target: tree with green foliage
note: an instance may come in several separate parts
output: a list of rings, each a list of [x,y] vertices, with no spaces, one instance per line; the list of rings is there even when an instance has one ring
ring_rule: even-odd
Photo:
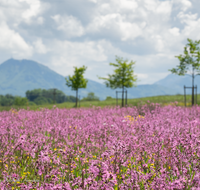
[[[24,106],[28,103],[28,99],[25,97],[16,96],[14,100],[14,105],[20,106]]]
[[[108,100],[112,100],[114,99],[110,96],[107,96],[105,100],[107,101]]]
[[[56,89],[56,91],[53,90],[55,89],[47,89],[49,90],[43,89],[33,89],[35,90],[30,90],[26,91],[26,95],[27,99],[31,102],[35,102],[38,105],[46,104],[50,104],[54,102],[54,92],[55,94],[55,102],[57,103],[70,102],[74,102],[76,101],[76,97],[72,96],[66,96],[65,93],[60,90]]]
[[[84,79],[83,74],[86,70],[88,68],[84,66],[79,68],[75,67],[73,68],[75,68],[74,73],[74,75],[73,76],[69,76],[69,79],[65,78],[66,82],[66,85],[69,87],[71,87],[71,89],[76,91],[76,106],[77,108],[78,96],[78,89],[81,88],[86,88],[87,86],[87,84],[88,80]]]
[[[184,55],[174,56],[177,57],[179,59],[180,63],[177,67],[169,70],[170,71],[175,74],[182,75],[182,76],[188,73],[192,76],[192,107],[194,104],[194,79],[196,75],[200,75],[200,48],[197,46],[200,44],[200,40],[198,41],[193,42],[192,40],[188,38],[187,40],[188,42],[184,48]]]
[[[53,100],[49,98],[46,98],[42,96],[37,97],[35,100],[34,98],[34,103],[37,105],[42,105],[49,104],[53,103]]]
[[[39,89],[30,90],[26,91],[26,96],[29,101],[34,101],[37,97],[42,96],[42,89],[39,88]]]
[[[110,89],[122,88],[122,107],[124,107],[124,87],[129,88],[137,85],[133,84],[137,81],[137,76],[135,75],[134,74],[133,66],[135,65],[135,62],[131,61],[132,62],[128,63],[128,60],[122,60],[124,59],[117,56],[116,55],[116,60],[117,64],[115,63],[111,63],[109,64],[113,66],[117,69],[114,70],[114,74],[110,75],[111,74],[107,75],[110,77],[106,78],[98,77],[100,79],[106,80],[105,82],[106,86],[112,88]]]
[[[5,94],[7,95],[0,95],[0,105],[3,106],[10,106],[14,104],[15,97],[10,94]]]
[[[94,96],[96,95],[92,92],[91,92],[89,93],[88,93],[87,97],[85,97],[80,101],[100,101],[99,98],[100,97]]]
[[[37,104],[35,102],[31,101],[29,101],[28,104],[30,106],[35,106]]]

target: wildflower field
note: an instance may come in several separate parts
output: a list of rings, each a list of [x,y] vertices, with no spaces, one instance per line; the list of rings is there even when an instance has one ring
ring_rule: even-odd
[[[153,103],[148,105],[143,105],[139,110],[135,107],[119,108],[101,108],[99,107],[75,109],[59,109],[55,107],[51,110],[45,109],[38,111],[22,110],[13,110],[0,112],[0,188],[5,190],[12,189],[64,189],[68,190],[75,189],[95,190],[152,189],[196,189],[200,188],[200,107],[196,106],[189,108],[178,107],[176,104],[163,107]]]

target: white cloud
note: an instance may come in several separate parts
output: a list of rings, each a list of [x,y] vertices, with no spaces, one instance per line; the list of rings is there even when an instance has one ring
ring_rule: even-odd
[[[156,10],[157,4],[155,0],[150,0],[152,1],[146,0],[144,0],[144,5],[147,10],[154,12],[156,12]]]
[[[142,79],[141,77],[141,81],[137,83],[138,85],[141,84],[152,84],[156,82],[160,79],[162,79],[166,77],[166,76],[170,74],[170,72],[154,72],[156,73],[152,72],[150,73],[148,73],[148,78]]]
[[[37,19],[37,23],[41,25],[44,23],[44,18],[42,17],[38,17]]]
[[[120,27],[122,34],[121,40],[124,41],[132,39],[134,39],[139,36],[143,36],[142,35],[143,32],[141,27],[136,24],[122,22],[118,25],[120,25]]]
[[[9,50],[12,55],[17,58],[22,58],[26,57],[26,58],[31,56],[32,54],[32,47],[26,43],[24,39],[16,32],[15,31],[10,29],[5,22],[1,22],[3,23],[0,23],[0,37],[1,35],[0,42],[0,48],[5,50]]]
[[[169,29],[169,32],[174,36],[179,36],[180,34],[180,29],[176,27]]]
[[[102,31],[106,30],[114,33],[120,35],[120,39],[123,41],[130,40],[130,39],[132,40],[139,36],[141,36],[143,33],[142,28],[143,30],[146,25],[146,23],[144,22],[138,24],[136,23],[127,22],[120,14],[116,14],[115,13],[111,14],[108,14],[104,16],[99,16],[95,17],[91,23],[87,26],[87,33],[93,33]]]
[[[52,16],[52,18],[57,24],[57,30],[61,30],[65,32],[66,34],[66,36],[70,37],[74,37],[78,36],[79,37],[83,35],[84,33],[84,29],[80,21],[76,18],[70,15],[71,16],[64,15],[66,16],[56,15],[54,16]]]
[[[160,52],[164,51],[164,41],[161,35],[154,35],[150,38],[154,41],[155,45],[155,47],[158,52]]]
[[[19,8],[19,4],[20,0],[19,1],[17,0],[16,1],[10,0],[1,0],[0,5],[1,3],[2,7],[9,7],[9,8],[18,6]]]
[[[179,5],[180,7],[181,5],[181,10],[184,11],[188,10],[191,6],[192,8],[192,2],[191,4],[190,0],[173,0],[174,3]]]
[[[93,32],[97,32],[104,29],[112,29],[113,26],[118,24],[118,23],[121,18],[120,14],[114,13],[112,14],[102,15],[94,17],[94,18],[91,23],[87,26],[87,32],[89,33]]]
[[[160,14],[164,14],[168,16],[171,14],[172,8],[172,3],[168,1],[163,1],[165,2],[159,2],[159,4],[158,4],[156,9],[156,13]]]
[[[43,43],[41,38],[38,39],[33,43],[35,48],[35,51],[40,54],[44,54],[47,53],[48,49],[46,47]]]
[[[97,3],[97,0],[87,0],[94,3]]]
[[[182,12],[180,12],[177,16],[180,20],[181,23],[191,24],[189,23],[193,20],[196,20],[198,15],[197,13],[195,14],[190,14],[192,13],[187,14],[186,12],[186,14]]]
[[[29,5],[29,9],[27,9],[22,13],[22,17],[25,21],[26,22],[29,24],[31,23],[31,18],[37,16],[40,11],[40,9],[41,5],[40,0],[30,0],[32,1],[28,0],[19,0],[19,2],[25,2]]]
[[[186,24],[182,32],[185,37],[186,35],[186,39],[189,36],[191,36],[196,39],[200,38],[200,32],[199,34],[200,26],[200,18],[198,18],[198,14],[197,13],[193,14],[190,11],[187,15],[187,13],[180,12],[177,16],[180,20],[181,23],[185,23]]]
[[[154,14],[160,14],[164,15],[165,14],[167,15],[171,13],[172,5],[173,4],[169,1],[164,1],[150,0],[152,1],[148,0],[144,0],[144,3],[143,1],[145,9],[149,11],[149,13]]]
[[[105,61],[107,57],[106,56],[104,50],[104,49],[101,44],[101,43],[105,43],[103,41],[98,42],[94,42],[90,41],[82,43],[78,42],[73,42],[75,43],[68,41],[56,41],[54,44],[53,50],[57,53],[65,53],[66,57],[79,57],[79,59],[95,61]]]
[[[55,69],[59,70],[60,73],[61,71],[63,75],[67,75],[70,71],[72,72],[74,66],[80,67],[84,65],[88,65],[88,63],[91,63],[88,68],[90,71],[93,66],[92,62],[102,62],[106,60],[107,60],[106,52],[104,52],[103,44],[107,43],[103,41],[95,42],[90,41],[82,43],[78,42],[73,43],[69,41],[60,41],[56,40],[54,41],[53,42],[53,46],[51,46],[51,50],[49,51],[53,52],[52,59],[52,64]]]
[[[138,81],[137,82],[138,84],[142,84],[141,81],[143,81],[147,79],[148,79],[148,74],[140,73],[134,73],[135,76],[136,74]]]
[[[19,25],[24,23],[29,26],[35,22],[36,21],[39,25],[43,24],[44,18],[39,15],[43,13],[48,9],[47,3],[41,2],[41,0],[13,0],[1,0],[0,3],[0,8],[1,6],[0,12],[0,16],[1,20],[3,20],[8,23],[9,27],[15,27],[15,29],[20,29],[17,27],[21,27]]]
[[[119,5],[117,6],[121,8],[119,9],[125,10],[129,10],[136,11],[134,10],[138,8],[138,3],[136,1],[130,0],[118,0],[120,1],[115,1],[115,3]]]
[[[163,31],[166,30],[172,9],[172,4],[168,1],[164,2],[160,2],[155,0],[150,1],[148,0],[144,0],[140,3],[135,1],[111,1],[111,3],[102,3],[97,10],[97,14],[93,18],[91,22],[87,26],[87,30],[86,30],[88,34],[93,33],[97,33],[106,32],[108,36],[112,36],[113,33],[118,38],[122,41],[129,41],[129,40],[133,41],[135,38],[140,37],[149,38],[149,35],[154,35],[158,34]]]

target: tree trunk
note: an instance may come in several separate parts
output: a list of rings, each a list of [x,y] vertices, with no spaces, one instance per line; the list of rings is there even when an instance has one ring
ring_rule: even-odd
[[[192,107],[194,104],[194,69],[193,67],[192,80]]]
[[[78,88],[76,91],[76,107],[77,109],[78,97]]]
[[[124,107],[124,85],[122,88],[122,107]]]

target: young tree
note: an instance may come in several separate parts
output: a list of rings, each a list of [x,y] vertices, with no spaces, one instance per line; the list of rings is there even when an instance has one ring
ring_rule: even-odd
[[[105,82],[106,86],[112,88],[110,89],[122,88],[122,108],[124,105],[124,87],[129,88],[137,85],[133,84],[137,81],[137,77],[138,76],[134,75],[133,67],[135,64],[135,62],[131,61],[128,65],[128,60],[122,60],[124,59],[117,56],[116,55],[116,60],[117,64],[113,63],[108,64],[111,65],[115,67],[116,68],[114,71],[115,74],[109,75],[111,74],[107,75],[110,77],[106,78],[98,77],[100,79],[106,80]]]
[[[176,67],[178,68],[174,68],[170,70],[168,70],[175,74],[182,75],[182,76],[188,73],[192,76],[192,105],[194,105],[194,79],[196,75],[200,75],[200,48],[197,46],[200,44],[200,40],[198,41],[193,42],[192,40],[188,38],[188,43],[184,48],[184,55],[174,56],[177,57],[179,59],[180,63],[181,64]]]
[[[67,86],[72,88],[72,90],[76,90],[76,106],[77,108],[78,96],[78,89],[81,88],[86,88],[87,86],[87,84],[88,80],[84,79],[83,74],[87,68],[87,67],[84,66],[79,68],[75,67],[73,68],[75,68],[74,75],[70,77],[69,75],[69,79],[65,78],[66,82],[66,84]]]

